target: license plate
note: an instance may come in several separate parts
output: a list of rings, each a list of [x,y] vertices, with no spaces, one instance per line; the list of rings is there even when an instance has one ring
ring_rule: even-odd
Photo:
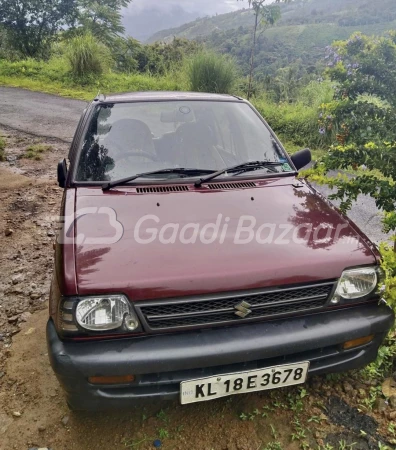
[[[211,400],[232,395],[259,391],[280,388],[286,386],[301,384],[305,382],[307,377],[309,366],[309,362],[302,362],[291,364],[271,367],[267,368],[244,372],[215,376],[182,382],[180,393],[181,404],[187,404]]]

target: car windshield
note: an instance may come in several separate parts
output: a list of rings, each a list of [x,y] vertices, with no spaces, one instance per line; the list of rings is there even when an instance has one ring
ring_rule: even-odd
[[[288,164],[286,156],[269,130],[249,105],[241,102],[201,101],[169,101],[163,102],[121,103],[97,105],[85,137],[77,168],[76,180],[86,182],[113,181],[143,173],[165,169],[179,168],[217,171],[246,161],[268,161],[280,163],[276,171],[293,171]],[[181,172],[152,175],[157,179],[184,177],[189,176]],[[261,168],[265,174],[267,169]]]

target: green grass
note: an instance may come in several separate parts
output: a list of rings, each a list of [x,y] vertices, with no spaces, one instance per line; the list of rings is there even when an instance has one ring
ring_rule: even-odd
[[[162,78],[139,74],[126,76],[117,74],[110,74],[103,77],[94,85],[89,85],[83,86],[71,83],[64,83],[57,81],[48,81],[40,79],[28,78],[24,76],[4,76],[0,74],[0,85],[16,87],[72,98],[81,100],[92,101],[99,91],[104,93],[131,92],[153,90],[157,91],[164,90],[174,91],[187,89],[184,84],[177,81],[166,78]]]
[[[4,138],[0,135],[0,161],[4,161],[5,159],[5,151],[6,143]]]
[[[94,98],[98,91],[97,89],[89,89],[67,88],[60,83],[53,82],[49,84],[44,81],[34,80],[23,77],[6,77],[0,75],[0,85],[20,88],[47,93],[80,100],[91,100]]]
[[[59,82],[47,82],[44,80],[31,79],[24,77],[8,77],[0,75],[0,85],[15,87],[57,95],[68,98],[88,101],[92,101],[99,92],[106,93],[129,92],[146,91],[151,90],[158,91],[165,90],[170,91],[185,90],[185,86],[175,81],[149,76],[141,75],[132,75],[125,79],[119,77],[117,74],[106,76],[94,86],[65,85]]]
[[[97,77],[78,81],[72,74],[69,62],[64,58],[53,58],[48,62],[36,61],[31,59],[15,62],[0,60],[0,85],[12,86],[37,91],[83,100],[90,101],[96,96],[99,91],[104,93],[129,92],[157,90],[187,90],[188,86],[184,74],[172,73],[159,77],[148,74],[128,74],[108,72]]]
[[[52,150],[52,146],[48,145],[40,144],[35,144],[27,147],[25,152],[23,156],[23,158],[29,159],[40,160],[42,159],[42,154],[48,151]]]

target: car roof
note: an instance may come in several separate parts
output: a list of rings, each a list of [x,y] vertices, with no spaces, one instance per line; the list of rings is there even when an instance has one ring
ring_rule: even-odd
[[[244,101],[242,98],[235,96],[223,94],[202,93],[192,92],[161,91],[160,91],[149,91],[145,92],[130,92],[115,94],[111,94],[106,96],[102,94],[98,96],[95,100],[104,103],[140,102],[151,101],[177,101],[186,100],[219,101],[240,102]]]

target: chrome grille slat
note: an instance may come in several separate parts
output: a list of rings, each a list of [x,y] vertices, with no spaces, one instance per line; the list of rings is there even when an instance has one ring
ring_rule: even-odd
[[[317,311],[325,307],[335,285],[334,281],[295,287],[288,287],[276,289],[269,289],[257,292],[241,292],[221,294],[215,296],[195,297],[175,299],[166,299],[159,301],[136,302],[135,306],[147,330],[148,331],[167,330],[191,327],[217,325],[231,323],[241,323],[251,320],[267,319],[288,314]],[[243,301],[247,302],[252,312],[245,318],[237,317],[235,306]]]

